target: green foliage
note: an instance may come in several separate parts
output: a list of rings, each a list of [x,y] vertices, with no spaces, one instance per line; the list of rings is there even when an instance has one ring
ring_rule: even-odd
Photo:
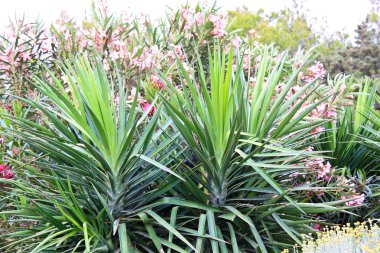
[[[317,226],[379,216],[380,185],[377,175],[379,171],[380,116],[376,106],[380,101],[373,79],[364,79],[356,86],[357,79],[341,75],[324,78],[325,71],[312,52],[299,49],[299,45],[307,48],[313,46],[317,37],[306,21],[305,15],[295,9],[288,9],[267,15],[261,10],[253,14],[245,8],[231,13],[231,30],[248,37],[248,41],[231,40],[233,33],[226,33],[225,16],[218,13],[215,4],[208,7],[200,4],[192,8],[187,4],[156,24],[148,19],[111,15],[105,6],[99,9],[94,4],[92,17],[79,26],[65,15],[46,37],[31,32],[30,27],[40,32],[40,25],[22,24],[8,37],[0,47],[1,76],[9,103],[4,103],[0,110],[2,162],[0,166],[0,252],[107,252],[111,253],[172,252],[226,253],[277,252],[301,243],[303,234],[313,233]],[[343,36],[341,41],[330,40],[319,53],[347,50]],[[28,36],[36,37],[37,45],[46,55],[35,53]],[[363,33],[361,41],[366,45],[374,38]],[[375,63],[362,58],[367,67]],[[378,22],[377,16],[371,16],[371,22]],[[288,47],[291,53],[280,51]]]
[[[317,143],[317,150],[326,151],[327,156],[331,157],[330,162],[334,167],[348,167],[353,175],[360,171],[367,177],[373,176],[378,174],[380,166],[379,161],[379,157],[375,154],[378,152],[363,145],[361,138],[369,138],[377,131],[379,131],[379,127],[372,122],[375,118],[370,117],[370,113],[366,113],[366,108],[373,108],[375,103],[376,91],[375,87],[370,79],[363,79],[360,84],[359,90],[355,95],[355,102],[343,103],[337,110],[338,117],[335,121],[331,121],[325,124],[325,128],[330,130],[323,133],[319,138],[327,141],[321,141]],[[354,79],[349,80],[349,77],[338,76],[333,80],[329,80],[330,85],[335,85],[339,86],[343,83],[351,89],[358,88],[353,85]]]
[[[142,114],[137,107],[137,95],[132,103],[126,103],[126,93],[120,80],[115,84],[110,84],[100,63],[81,58],[63,65],[62,70],[68,77],[68,94],[60,80],[53,76],[54,86],[34,76],[36,87],[48,99],[48,103],[19,98],[42,112],[45,118],[38,124],[20,117],[4,116],[13,124],[4,132],[13,138],[27,142],[30,148],[25,151],[39,159],[25,162],[13,160],[19,175],[17,180],[0,180],[8,185],[8,199],[12,200],[8,211],[2,211],[3,215],[14,213],[15,230],[4,235],[5,244],[0,245],[4,252],[18,250],[34,252],[53,251],[120,252],[172,251],[188,252],[196,249],[200,252],[255,251],[268,252],[291,246],[295,241],[300,243],[300,234],[313,232],[309,226],[312,214],[346,209],[341,201],[315,204],[293,199],[293,195],[300,189],[284,188],[282,180],[303,167],[302,162],[310,153],[303,151],[305,134],[322,122],[307,122],[304,116],[320,103],[310,104],[303,113],[297,114],[300,107],[314,92],[315,88],[309,89],[318,79],[308,83],[290,99],[285,98],[304,66],[300,66],[289,78],[283,70],[288,57],[285,53],[277,63],[267,48],[261,55],[262,61],[255,75],[257,82],[252,90],[242,71],[242,60],[234,57],[232,47],[228,55],[217,49],[209,53],[208,72],[204,71],[202,60],[198,58],[198,75],[192,74],[201,81],[199,90],[180,61],[178,63],[185,89],[181,93],[163,76],[171,91],[168,98],[162,96],[166,111],[160,108],[149,118],[150,108]],[[284,77],[286,85],[280,94],[276,94],[275,87]],[[192,153],[196,159],[180,160]],[[184,140],[189,148],[180,152]],[[304,62],[308,64],[311,59],[309,54]],[[177,168],[176,173],[168,168]],[[26,230],[25,219],[29,222]],[[236,60],[237,68],[232,67]]]
[[[159,142],[160,136],[156,129],[159,112],[149,120],[147,112],[141,115],[137,106],[137,98],[130,104],[126,104],[126,93],[122,82],[118,83],[118,93],[108,81],[106,74],[99,63],[92,63],[84,57],[74,61],[73,67],[68,63],[63,66],[63,71],[70,77],[68,83],[70,93],[66,93],[61,81],[52,76],[55,86],[49,84],[37,77],[33,77],[36,88],[50,100],[52,104],[19,98],[44,113],[45,119],[39,124],[23,118],[3,115],[12,123],[12,127],[7,128],[5,134],[28,143],[33,156],[39,156],[38,160],[25,163],[15,160],[20,172],[20,181],[5,181],[13,186],[9,196],[15,200],[11,206],[14,210],[2,212],[16,214],[16,220],[28,219],[37,223],[28,229],[19,228],[17,232],[7,234],[7,243],[0,246],[7,252],[12,252],[16,248],[32,252],[40,252],[44,250],[77,250],[86,248],[88,252],[102,249],[110,251],[118,247],[118,239],[114,237],[119,225],[127,224],[128,231],[121,230],[134,240],[131,229],[139,219],[138,212],[168,189],[164,180],[168,174],[177,175],[165,166],[171,160],[160,154],[171,141]],[[156,183],[161,187],[159,192],[150,187]],[[119,105],[114,103],[116,97],[120,100]],[[165,131],[164,125],[160,131]]]
[[[230,21],[231,22],[230,29],[232,31],[236,30],[241,37],[246,37],[248,35],[249,40],[256,41],[265,44],[274,44],[282,50],[289,49],[292,51],[296,51],[300,47],[308,49],[315,45],[318,36],[312,31],[311,27],[306,18],[305,14],[296,12],[295,10],[289,8],[281,10],[278,13],[274,12],[267,14],[261,9],[255,13],[249,11],[247,7],[242,7],[244,8],[233,11],[229,11]]]
[[[309,154],[302,150],[302,140],[308,137],[306,133],[322,122],[309,123],[304,116],[320,103],[311,104],[303,113],[295,115],[299,108],[314,91],[308,89],[317,79],[306,84],[299,93],[287,100],[286,95],[296,81],[297,74],[302,70],[304,65],[294,71],[290,77],[285,77],[283,70],[287,57],[285,53],[273,68],[273,59],[271,53],[267,48],[261,56],[262,60],[256,74],[257,81],[254,88],[250,89],[241,69],[241,61],[237,58],[238,64],[234,70],[232,49],[228,55],[216,50],[209,56],[209,77],[199,59],[197,72],[200,77],[200,87],[190,79],[188,73],[182,68],[182,82],[186,82],[187,87],[181,94],[168,82],[171,92],[170,100],[164,99],[166,109],[195,157],[194,166],[184,177],[186,181],[178,184],[175,188],[185,200],[182,205],[195,208],[207,211],[189,219],[199,219],[199,224],[203,224],[202,217],[206,214],[209,234],[219,239],[203,246],[203,252],[237,252],[241,250],[245,252],[277,252],[284,246],[291,247],[293,240],[300,243],[300,234],[312,231],[307,225],[310,221],[310,214],[342,210],[339,206],[342,202],[327,202],[323,205],[294,201],[292,194],[300,189],[283,188],[282,182],[289,174],[302,168],[301,162]],[[285,78],[285,89],[276,95],[275,88],[281,78]],[[307,95],[299,99],[307,89]],[[305,65],[309,62],[310,58],[306,58]]]

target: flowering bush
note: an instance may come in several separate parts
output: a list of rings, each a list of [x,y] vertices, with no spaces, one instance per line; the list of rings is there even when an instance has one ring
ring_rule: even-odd
[[[228,40],[226,29],[226,17],[218,12],[214,6],[198,5],[194,8],[187,5],[167,15],[167,20],[163,20],[157,25],[141,14],[137,16],[133,13],[123,13],[116,15],[111,15],[105,5],[100,8],[93,6],[92,16],[88,17],[80,23],[69,17],[66,13],[62,13],[50,30],[42,26],[40,22],[27,22],[18,18],[15,23],[10,25],[0,44],[0,74],[3,78],[0,84],[7,93],[28,96],[35,96],[33,87],[28,80],[32,75],[49,76],[46,67],[61,77],[66,84],[68,78],[59,68],[55,67],[57,61],[80,54],[96,55],[101,58],[105,69],[114,78],[120,74],[130,88],[136,87],[138,76],[143,76],[147,81],[146,86],[156,91],[163,89],[163,85],[157,85],[158,71],[163,72],[169,77],[179,75],[175,67],[177,58],[190,70],[196,55],[207,55],[207,48],[213,45],[215,37],[221,41]],[[155,92],[144,95],[148,102],[152,102]]]

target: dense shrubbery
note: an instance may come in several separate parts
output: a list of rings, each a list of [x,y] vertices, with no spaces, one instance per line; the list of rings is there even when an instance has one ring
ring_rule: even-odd
[[[213,6],[185,6],[168,14],[167,19],[154,24],[146,17],[129,14],[111,15],[106,8],[93,6],[93,15],[80,24],[63,14],[50,29],[18,19],[1,39],[0,54],[1,88],[2,92],[1,125],[0,208],[1,252],[278,252],[302,243],[302,236],[312,233],[326,225],[346,223],[379,216],[379,142],[380,114],[373,106],[380,100],[371,79],[356,80],[342,75],[331,78],[313,53],[299,51],[293,55],[270,46],[258,45],[227,32],[226,17]]]

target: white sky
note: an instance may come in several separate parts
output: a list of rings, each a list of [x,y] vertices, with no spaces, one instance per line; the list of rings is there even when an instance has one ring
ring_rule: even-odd
[[[304,6],[309,12],[309,16],[318,18],[315,27],[328,26],[328,33],[332,33],[335,31],[345,31],[352,34],[358,23],[362,21],[370,10],[370,4],[369,0],[305,0]],[[8,22],[10,16],[13,20],[15,16],[20,17],[24,14],[27,19],[33,19],[38,16],[47,23],[54,21],[58,17],[61,10],[66,10],[70,16],[81,17],[84,15],[86,9],[89,11],[91,0],[0,0],[1,7],[0,10],[0,32]],[[109,5],[111,10],[120,11],[125,10],[129,7],[134,11],[139,11],[149,14],[153,19],[164,15],[167,6],[174,7],[180,3],[186,2],[186,0],[108,0]],[[292,0],[218,0],[218,5],[225,10],[230,10],[245,5],[252,10],[256,10],[262,8],[267,11],[275,11],[288,6],[292,6]],[[188,0],[189,4],[194,1]]]

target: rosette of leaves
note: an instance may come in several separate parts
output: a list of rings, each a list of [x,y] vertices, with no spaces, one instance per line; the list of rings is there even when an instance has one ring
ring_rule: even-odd
[[[160,106],[152,117],[138,108],[137,96],[133,101],[127,102],[127,96],[123,81],[113,85],[108,80],[101,63],[78,57],[72,64],[67,62],[62,67],[62,71],[69,77],[67,87],[50,72],[53,85],[34,75],[33,82],[44,98],[39,101],[18,98],[41,112],[41,120],[38,124],[22,117],[3,115],[13,126],[5,129],[5,134],[28,145],[24,153],[35,158],[25,162],[11,160],[17,175],[16,179],[0,182],[7,184],[7,210],[2,210],[1,214],[12,214],[14,228],[2,236],[0,247],[2,252],[148,252],[156,243],[151,238],[152,229],[146,213],[150,205],[171,188],[172,178],[181,178],[167,167],[173,166],[173,160],[165,154],[172,151],[172,143],[176,138],[169,138],[166,132],[169,125],[160,115]],[[178,236],[178,231],[169,225],[167,229]],[[186,238],[180,237],[180,241],[187,243]],[[112,87],[118,87],[117,92]]]
[[[181,70],[183,89],[180,93],[167,79],[170,98],[166,99],[162,96],[168,114],[192,153],[192,158],[187,161],[188,169],[181,172],[185,180],[174,187],[176,196],[166,201],[179,206],[171,214],[171,224],[180,230],[189,233],[199,233],[193,241],[198,252],[280,252],[281,248],[291,247],[296,243],[300,243],[301,234],[314,231],[308,225],[313,221],[311,214],[342,210],[343,201],[316,204],[292,198],[296,191],[305,190],[300,187],[291,189],[282,183],[290,174],[303,168],[303,159],[312,153],[303,151],[312,129],[325,122],[324,120],[308,121],[306,117],[320,102],[310,104],[305,108],[301,107],[315,92],[319,78],[307,83],[292,98],[286,99],[287,93],[296,82],[298,74],[313,59],[309,53],[304,60],[304,65],[289,75],[285,75],[283,67],[289,59],[286,53],[276,62],[268,49],[263,51],[259,68],[255,73],[257,81],[252,89],[242,73],[242,59],[234,57],[232,46],[227,56],[220,48],[209,53],[208,69],[204,68],[199,57],[196,72],[191,74],[196,78],[192,80],[179,61],[178,65]],[[274,90],[280,80],[285,81],[285,87],[279,94]]]

